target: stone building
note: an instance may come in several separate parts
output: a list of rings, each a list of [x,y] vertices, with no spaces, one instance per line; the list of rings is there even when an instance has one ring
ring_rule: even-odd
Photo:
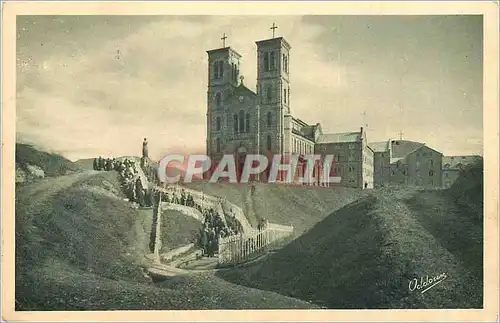
[[[207,173],[209,177],[224,154],[234,154],[237,174],[241,174],[244,162],[247,154],[280,155],[284,157],[294,154],[299,156],[299,164],[295,178],[304,174],[304,154],[335,152],[341,154],[342,165],[337,167],[340,172],[349,176],[347,181],[342,181],[341,185],[363,187],[366,181],[368,187],[373,187],[373,173],[372,168],[373,153],[366,143],[366,133],[362,130],[357,135],[347,136],[351,141],[338,142],[329,140],[340,134],[324,135],[319,123],[312,125],[292,116],[291,108],[290,55],[291,45],[282,37],[257,41],[257,83],[255,92],[244,85],[244,78],[240,76],[241,56],[236,50],[230,47],[224,47],[207,51],[208,57],[207,126],[206,151],[213,163],[211,170]],[[318,163],[314,170],[314,176],[318,178],[321,167]],[[268,177],[269,168],[263,176]],[[317,180],[314,184],[321,185]],[[348,153],[343,150],[348,149]]]
[[[374,157],[373,150],[368,146],[366,138],[366,131],[361,127],[359,132],[354,132],[327,134],[320,135],[316,141],[315,146],[315,153],[322,155],[331,154],[335,156],[333,167],[333,174],[341,177],[340,185],[344,186],[364,188],[373,188],[373,161]]]
[[[370,143],[369,146],[374,150],[374,183],[376,187],[391,185],[400,185],[433,188],[438,188],[442,187],[442,169],[441,169],[443,154],[427,146],[423,143],[405,140],[389,140],[382,142]]]
[[[444,156],[442,160],[442,180],[444,188],[448,188],[452,186],[459,176],[461,171],[467,166],[476,163],[482,162],[482,157],[478,155],[472,155],[468,156]]]

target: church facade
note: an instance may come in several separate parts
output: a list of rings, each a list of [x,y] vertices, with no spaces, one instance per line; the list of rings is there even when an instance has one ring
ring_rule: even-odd
[[[330,176],[350,176],[336,185],[366,188],[373,188],[373,153],[366,143],[366,133],[363,129],[350,135],[336,134],[323,134],[320,123],[312,125],[294,117],[291,112],[290,52],[291,46],[282,36],[265,40],[257,41],[257,79],[256,92],[245,86],[243,77],[240,77],[241,55],[231,47],[224,47],[207,51],[208,57],[207,123],[206,151],[213,162],[211,172],[224,155],[233,154],[236,162],[236,172],[240,174],[247,154],[279,155],[284,156],[299,155],[299,162],[294,179],[303,176],[305,169],[303,155],[314,154],[324,155],[333,153],[343,157],[335,159]],[[325,185],[318,180],[322,165],[318,164],[314,168],[314,177],[318,178],[314,185]],[[268,169],[262,176],[268,176]],[[263,180],[259,177],[252,180]]]

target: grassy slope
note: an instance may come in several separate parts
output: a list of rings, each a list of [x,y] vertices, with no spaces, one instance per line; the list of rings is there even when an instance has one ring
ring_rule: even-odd
[[[65,158],[59,155],[40,151],[30,145],[17,143],[15,152],[16,158],[16,163],[20,165],[21,168],[25,168],[27,164],[36,165],[40,167],[44,170],[45,176],[57,176],[67,174],[81,170],[76,164]]]
[[[465,220],[469,215],[460,213],[446,197],[437,192],[393,191],[387,189],[372,192],[372,196],[368,196],[332,213],[316,226],[262,263],[220,274],[224,278],[236,283],[277,292],[286,295],[314,302],[329,308],[443,308],[481,307],[482,301],[482,256],[482,237],[481,224]],[[408,286],[410,280],[416,277],[436,276],[446,271],[448,279],[424,294],[409,291]]]
[[[252,199],[250,199],[256,217],[248,220],[254,225],[260,218],[266,218],[275,223],[294,226],[296,235],[300,235],[312,227],[333,211],[338,209],[362,197],[367,195],[367,191],[362,191],[358,189],[344,188],[329,188],[265,184],[256,184],[256,189]],[[239,206],[244,210],[246,215],[248,207],[247,196],[250,192],[250,186],[241,184],[224,184],[220,183],[216,184],[202,183],[198,182],[185,185],[188,187],[198,189],[213,195],[226,197],[229,201]]]
[[[148,253],[150,213],[132,208],[129,204],[110,192],[119,187],[115,172],[90,172],[45,179],[37,183],[16,188],[16,310],[149,309],[235,308],[241,305],[249,308],[314,307],[308,303],[268,292],[255,290],[229,283],[217,277],[190,276],[167,281],[154,285],[150,279],[145,278],[141,267],[144,254]]]
[[[172,210],[163,211],[162,216],[162,248],[161,252],[165,252],[187,244],[195,242],[195,237],[201,227],[201,222],[178,211]]]

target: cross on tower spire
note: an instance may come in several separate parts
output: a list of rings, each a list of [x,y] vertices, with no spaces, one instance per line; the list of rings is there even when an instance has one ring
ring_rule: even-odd
[[[226,41],[227,37],[225,33],[224,33],[222,38],[221,39],[223,43],[223,48],[227,47],[226,46]]]
[[[279,28],[275,25],[274,21],[273,24],[271,28],[269,29],[271,29],[273,33],[273,37],[271,38],[275,38],[275,29]]]

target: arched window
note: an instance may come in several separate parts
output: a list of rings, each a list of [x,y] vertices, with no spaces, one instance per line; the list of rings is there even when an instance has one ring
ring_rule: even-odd
[[[269,53],[267,52],[265,53],[264,54],[263,62],[264,66],[264,70],[266,71],[269,71]]]
[[[269,111],[267,114],[267,125],[270,126],[271,126],[272,122],[272,113]]]
[[[245,120],[244,111],[242,110],[240,110],[239,115],[239,131],[242,132],[244,131],[245,127]]]
[[[284,89],[284,103],[287,103],[287,91],[288,90]]]
[[[238,115],[236,114],[235,113],[233,117],[234,121],[234,132],[237,133],[238,131]]]
[[[270,54],[270,70],[275,70],[276,67],[275,54],[276,53],[272,52]]]
[[[221,103],[221,93],[219,92],[217,92],[215,96],[215,101],[216,107],[220,107]]]
[[[272,86],[270,85],[268,85],[266,89],[266,95],[268,101],[269,99],[269,102],[272,98]]]
[[[219,61],[219,78],[223,78],[224,71],[224,67],[223,63],[224,63],[223,61]]]
[[[284,58],[284,68],[286,73],[288,73],[288,58],[286,55]]]
[[[284,53],[282,57],[282,61],[283,63],[282,70],[285,71],[286,71],[286,57]]]
[[[218,117],[216,119],[216,130],[219,131],[220,131],[221,127],[221,119],[222,118]]]
[[[250,130],[250,114],[248,113],[246,113],[245,120],[245,132],[249,132]]]
[[[269,134],[267,137],[267,149],[270,150],[271,150],[272,146],[271,136]]]
[[[213,77],[214,79],[218,79],[219,77],[219,70],[218,63],[220,62],[216,61],[213,63],[213,67],[212,69],[213,73]]]
[[[222,151],[221,150],[220,138],[218,136],[216,139],[216,151],[218,152]]]

